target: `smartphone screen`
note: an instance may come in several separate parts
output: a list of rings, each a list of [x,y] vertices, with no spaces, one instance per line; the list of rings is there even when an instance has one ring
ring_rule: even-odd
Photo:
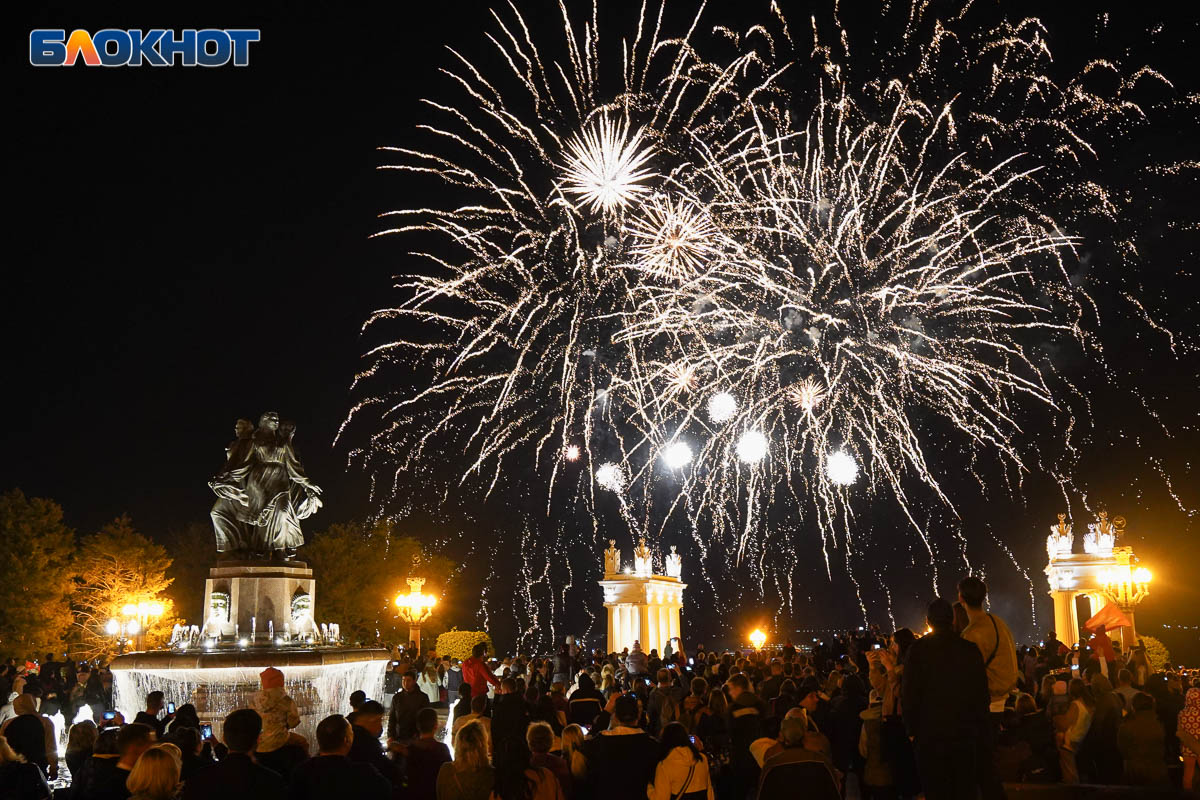
[[[110,720],[114,719],[116,715],[116,711],[108,711],[103,714],[103,719]]]
[[[168,702],[167,707],[167,714],[174,714],[176,710],[174,702]]]
[[[201,726],[201,735],[204,740],[212,736],[212,728],[211,724],[205,724]]]
[[[873,650],[877,650],[881,649],[881,644],[877,643],[873,645]]]

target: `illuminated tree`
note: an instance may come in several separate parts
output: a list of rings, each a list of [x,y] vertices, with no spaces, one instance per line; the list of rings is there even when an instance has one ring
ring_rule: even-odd
[[[124,618],[123,609],[130,604],[160,603],[164,613],[149,622],[143,633],[143,643],[147,649],[162,645],[168,640],[172,626],[176,621],[173,601],[163,594],[173,581],[166,574],[172,562],[165,548],[135,531],[129,518],[123,515],[82,541],[75,571],[76,589],[71,603],[75,619],[72,651],[81,657],[90,658],[111,655],[117,648],[115,637],[105,631],[108,620]]]
[[[63,523],[61,507],[49,499],[28,498],[17,488],[0,495],[0,602],[0,657],[28,658],[61,651],[64,637],[72,622],[69,598],[74,587],[71,581],[71,564],[75,549],[75,533]]]

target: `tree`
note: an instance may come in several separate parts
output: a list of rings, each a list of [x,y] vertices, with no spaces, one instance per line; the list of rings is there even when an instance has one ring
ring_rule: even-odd
[[[215,565],[217,556],[212,526],[208,523],[192,522],[181,528],[168,530],[166,538],[166,550],[172,561],[166,576],[173,581],[167,595],[174,601],[176,614],[191,624],[202,625],[204,615],[203,602],[205,581],[208,577],[210,568]]]
[[[26,498],[20,490],[14,489],[0,495],[0,578],[0,657],[24,658],[43,655],[47,652],[61,652],[64,638],[72,622],[69,599],[72,590],[71,569],[75,546],[75,533],[63,523],[61,507],[49,499]]]
[[[338,622],[344,640],[364,644],[407,641],[408,625],[398,619],[393,601],[397,594],[408,591],[406,579],[413,571],[415,558],[417,574],[428,579],[423,592],[438,595],[444,592],[455,565],[445,557],[427,554],[415,538],[397,535],[386,522],[370,527],[354,523],[332,525],[328,530],[315,534],[305,549],[304,557],[313,567],[317,586],[315,605],[318,622]]]
[[[123,515],[105,526],[97,533],[82,541],[76,564],[76,589],[72,602],[75,619],[74,637],[75,652],[82,657],[89,658],[109,655],[117,650],[114,637],[106,633],[105,627],[110,619],[124,619],[122,610],[126,605],[147,602],[160,603],[164,609],[162,615],[150,621],[143,633],[144,644],[148,649],[163,644],[168,640],[173,624],[178,621],[173,612],[173,602],[162,594],[172,583],[166,574],[172,563],[165,549],[135,531],[128,516]]]

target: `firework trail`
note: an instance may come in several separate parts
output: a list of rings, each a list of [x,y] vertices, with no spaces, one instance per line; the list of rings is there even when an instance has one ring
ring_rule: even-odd
[[[454,50],[443,73],[454,92],[426,101],[428,148],[387,148],[391,168],[445,183],[457,204],[390,211],[388,233],[408,236],[414,267],[397,281],[402,301],[370,315],[368,331],[395,323],[403,333],[369,350],[345,428],[361,415],[372,433],[351,455],[366,464],[382,504],[426,465],[455,453],[455,482],[485,495],[510,484],[509,472],[536,477],[548,500],[567,495],[589,513],[596,542],[602,516],[617,512],[632,536],[671,537],[681,524],[703,553],[701,570],[746,569],[763,595],[769,586],[790,607],[797,537],[819,537],[827,573],[842,563],[858,591],[849,558],[863,535],[855,506],[890,499],[928,556],[935,591],[942,552],[916,508],[930,502],[957,512],[944,483],[966,471],[983,488],[988,469],[1016,488],[1050,450],[1071,455],[1070,442],[1040,443],[1031,459],[1027,421],[1049,417],[1069,432],[1078,412],[1039,345],[1048,340],[1073,342],[1091,357],[1101,358],[1098,304],[1069,276],[1085,221],[1119,216],[1117,203],[1079,164],[1096,160],[1107,126],[1136,124],[1145,114],[1133,97],[1140,83],[1166,81],[1152,71],[1096,61],[1061,86],[1047,77],[1050,54],[1040,22],[975,26],[969,3],[951,19],[933,20],[925,2],[907,8],[895,52],[861,55],[837,17],[801,36],[774,6],[742,35],[700,11],[679,26],[663,4],[647,3],[613,41],[602,35],[597,3],[582,24],[561,4],[562,38],[539,42],[516,6],[492,13],[491,53],[501,66],[491,74]],[[553,581],[526,561],[525,601],[535,602],[529,586]],[[1100,71],[1117,79],[1102,93],[1087,81]],[[946,556],[966,559],[966,543],[957,532]],[[802,522],[776,529],[770,521],[782,513]]]

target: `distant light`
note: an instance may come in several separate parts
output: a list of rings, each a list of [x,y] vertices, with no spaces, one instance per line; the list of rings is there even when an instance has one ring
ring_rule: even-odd
[[[768,451],[768,443],[766,437],[758,431],[746,431],[737,442],[737,456],[744,463],[757,463],[765,457]]]
[[[243,648],[247,647],[248,645],[248,639],[243,637],[243,638],[239,639],[239,645]]]
[[[578,460],[581,452],[579,446],[573,444],[566,447],[564,455],[567,460],[573,462]]]
[[[826,475],[832,483],[843,486],[853,484],[857,478],[858,468],[852,456],[841,449],[828,454],[826,462]]]
[[[693,457],[693,453],[690,447],[687,443],[680,441],[674,441],[665,448],[662,454],[662,458],[665,464],[671,469],[679,469],[690,463]]]
[[[282,638],[278,636],[275,640],[275,644],[278,646],[282,646],[284,643]]]
[[[734,416],[737,410],[737,402],[733,395],[727,392],[721,392],[714,395],[709,399],[708,406],[708,414],[711,421],[717,423],[726,421]]]

